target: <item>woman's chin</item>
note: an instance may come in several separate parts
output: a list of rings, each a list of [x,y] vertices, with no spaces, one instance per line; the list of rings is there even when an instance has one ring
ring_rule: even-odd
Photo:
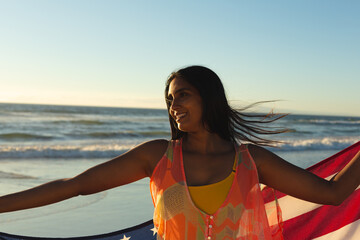
[[[197,132],[202,128],[198,126],[199,127],[189,126],[185,124],[179,124],[179,122],[177,126],[180,131],[188,133],[193,133]]]
[[[183,132],[188,132],[188,129],[183,127],[184,126],[180,126],[178,123],[178,129]]]
[[[179,130],[185,132],[189,132],[190,131],[189,126],[188,126],[185,124],[181,123],[177,123],[177,126]]]

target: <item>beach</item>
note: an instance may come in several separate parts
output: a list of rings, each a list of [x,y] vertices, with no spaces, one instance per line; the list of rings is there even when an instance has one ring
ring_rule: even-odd
[[[158,138],[170,139],[170,131],[166,110],[62,106],[15,104],[0,104],[0,195],[23,190],[55,179],[72,177],[91,167],[115,157],[142,142]],[[0,232],[39,237],[64,237],[85,236],[110,232],[133,226],[151,219],[153,207],[149,189],[149,179],[144,179],[134,183],[89,196],[78,197],[48,206],[0,215]],[[275,137],[286,142],[271,150],[288,161],[303,168],[310,166],[360,140],[360,117],[300,115],[290,115],[277,122],[275,126],[290,128],[290,132]]]

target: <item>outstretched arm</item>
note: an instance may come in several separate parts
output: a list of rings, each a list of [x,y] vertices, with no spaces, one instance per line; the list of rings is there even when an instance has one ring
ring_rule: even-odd
[[[72,178],[56,180],[25,191],[11,194],[0,197],[0,213],[25,209],[47,205],[80,195],[86,195],[95,193],[136,181],[145,177],[150,177],[156,164],[161,158],[165,151],[168,143],[166,140],[156,140],[142,144],[123,154],[107,162],[103,163],[91,168],[77,176]]]
[[[321,204],[338,205],[342,203],[360,184],[360,152],[358,152],[345,168],[341,170],[338,174],[329,181],[319,177],[303,169],[289,163],[273,153],[261,147],[253,145],[249,145],[249,150],[257,166],[260,182],[266,185],[292,196],[305,200]]]

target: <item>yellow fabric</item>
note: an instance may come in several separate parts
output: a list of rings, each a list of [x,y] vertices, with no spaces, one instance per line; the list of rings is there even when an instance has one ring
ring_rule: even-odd
[[[216,212],[216,211],[222,204],[225,200],[231,187],[235,174],[236,165],[236,161],[234,161],[233,170],[227,177],[219,182],[207,185],[199,186],[188,186],[189,193],[193,202],[197,207],[203,211],[208,214],[212,214]]]
[[[216,211],[222,204],[225,200],[230,189],[234,178],[234,171],[230,175],[223,180],[219,182],[212,184],[201,186],[190,186],[188,187],[191,198],[194,203],[197,207],[203,211],[208,214],[212,214],[216,212]]]

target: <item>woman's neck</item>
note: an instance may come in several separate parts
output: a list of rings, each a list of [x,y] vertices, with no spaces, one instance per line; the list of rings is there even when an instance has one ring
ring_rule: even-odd
[[[184,136],[183,141],[183,150],[190,152],[195,152],[201,154],[211,154],[223,152],[226,152],[233,149],[233,145],[234,144],[229,141],[225,140],[217,135],[218,134],[207,132],[202,132],[201,134],[199,133],[193,134],[195,133],[188,133]]]

